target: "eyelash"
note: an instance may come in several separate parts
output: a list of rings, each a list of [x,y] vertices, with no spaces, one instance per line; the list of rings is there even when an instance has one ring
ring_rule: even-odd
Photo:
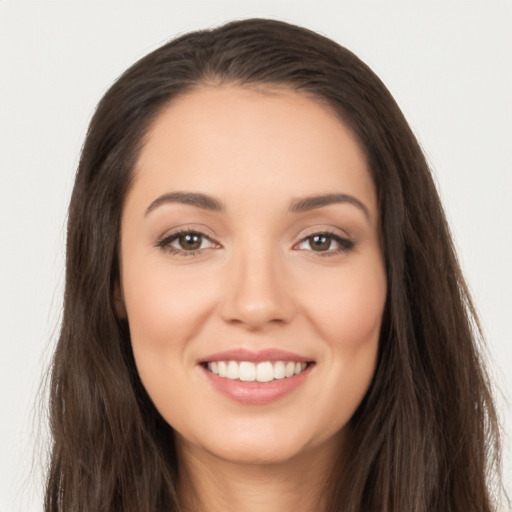
[[[201,238],[201,240],[207,240],[213,245],[221,246],[205,234],[195,230],[182,230],[165,236],[157,242],[156,246],[174,255],[187,257],[196,255],[211,247],[190,250],[178,249],[171,244],[178,240],[181,236],[190,235],[195,235]],[[309,240],[310,246],[311,247],[311,242],[314,237],[324,237],[330,240],[331,243],[337,243],[339,247],[335,249],[330,249],[326,251],[316,251],[311,248],[310,252],[315,253],[321,257],[328,257],[350,252],[356,244],[348,238],[344,238],[332,232],[326,231],[319,231],[311,234],[303,238],[293,246],[294,248],[301,245]],[[306,249],[297,249],[300,250],[308,250]]]
[[[311,247],[310,252],[315,253],[321,257],[329,257],[338,255],[350,252],[354,248],[355,244],[351,239],[342,237],[335,233],[328,231],[319,231],[311,234],[301,239],[299,243],[294,245],[295,247],[304,243],[309,240],[310,248],[311,246],[311,242],[314,237],[324,237],[330,240],[330,245],[334,242],[338,244],[339,247],[335,249],[330,249],[326,251],[314,251]]]
[[[190,235],[195,235],[201,238],[201,240],[206,240],[210,241],[213,246],[221,246],[206,235],[198,231],[190,229],[185,229],[165,236],[157,242],[156,246],[174,255],[183,256],[187,257],[196,255],[208,248],[201,248],[190,250],[179,249],[171,245],[174,241],[178,240],[181,236]]]

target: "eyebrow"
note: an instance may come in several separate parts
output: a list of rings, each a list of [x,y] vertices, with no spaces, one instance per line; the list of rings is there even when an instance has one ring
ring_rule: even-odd
[[[329,194],[312,196],[294,201],[290,207],[290,211],[294,213],[299,213],[319,208],[333,204],[347,203],[356,207],[362,211],[369,221],[371,218],[368,208],[359,200],[353,196],[346,194],[334,193],[336,194]]]
[[[172,203],[176,203],[188,205],[207,210],[217,212],[221,212],[225,211],[224,205],[218,200],[205,194],[189,192],[172,192],[160,196],[151,203],[146,210],[145,215],[147,215],[161,205]],[[293,201],[289,209],[291,213],[301,213],[334,204],[347,203],[356,207],[362,211],[369,221],[371,218],[368,208],[359,200],[353,196],[346,194],[335,193],[333,194],[328,194],[311,196]]]
[[[179,192],[172,192],[160,196],[151,203],[146,210],[145,216],[147,215],[161,205],[171,203],[177,203],[189,205],[203,209],[218,212],[223,211],[224,209],[223,205],[217,200],[210,196],[201,193]]]

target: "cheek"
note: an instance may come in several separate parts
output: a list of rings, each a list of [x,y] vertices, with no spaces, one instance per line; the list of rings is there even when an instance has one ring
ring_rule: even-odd
[[[370,384],[374,374],[377,358],[383,311],[385,305],[387,288],[384,268],[381,259],[354,266],[331,277],[328,289],[318,287],[311,295],[312,299],[310,311],[312,322],[320,336],[329,348],[327,361],[325,361],[326,373],[333,391],[331,399],[337,404],[344,404],[344,407],[330,407],[324,403],[325,409],[330,411],[330,420],[335,424],[345,424],[361,402]]]
[[[133,353],[140,377],[151,397],[157,402],[162,391],[167,401],[170,397],[167,393],[177,385],[183,385],[182,369],[184,364],[191,363],[189,341],[195,337],[203,324],[203,319],[210,313],[213,301],[210,295],[211,286],[206,286],[202,289],[198,289],[199,281],[187,279],[187,272],[170,273],[168,267],[157,263],[151,266],[133,265],[125,270],[125,275],[130,277],[123,282],[123,290],[130,330]]]
[[[130,275],[130,280],[123,283],[123,290],[133,344],[143,344],[161,348],[176,346],[176,342],[185,341],[194,334],[194,330],[200,323],[201,316],[207,314],[212,301],[209,295],[210,287],[205,284],[204,289],[199,289],[198,284],[202,279],[191,281],[185,273],[171,273],[163,266],[155,265],[150,269],[145,269],[143,273],[135,266],[131,269],[126,269],[126,275]]]
[[[198,290],[197,283],[193,283],[180,273],[171,274],[165,266],[156,264],[141,271],[137,265],[125,270],[125,275],[130,277],[123,284],[123,290],[129,324],[133,353],[138,372],[143,384],[156,407],[168,423],[175,426],[180,424],[182,413],[191,406],[184,391],[192,384],[184,369],[192,364],[193,358],[190,353],[189,341],[195,337],[202,323],[201,318],[208,314],[211,301],[207,291],[210,287],[203,291]],[[176,418],[176,411],[181,412]]]
[[[342,271],[324,283],[318,282],[314,290],[311,290],[310,313],[313,323],[321,333],[322,338],[328,342],[334,349],[345,349],[348,353],[352,350],[356,351],[365,349],[368,344],[374,346],[378,341],[381,323],[386,297],[386,280],[383,267],[380,261],[370,265],[363,265]]]
[[[386,283],[384,272],[379,270],[375,272],[351,273],[350,278],[340,276],[339,282],[332,289],[332,293],[319,294],[314,306],[315,325],[321,337],[329,348],[324,365],[326,375],[325,388],[332,390],[319,405],[326,415],[326,423],[333,425],[333,432],[347,424],[366,394],[374,375],[377,359],[382,318],[386,297]]]

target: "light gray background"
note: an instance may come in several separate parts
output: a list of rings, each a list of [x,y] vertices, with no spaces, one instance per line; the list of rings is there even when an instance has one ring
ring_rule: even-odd
[[[492,377],[504,395],[499,402],[505,428],[511,428],[512,375],[512,128],[512,4],[509,0],[443,1],[210,1],[47,1],[0,0],[0,440],[0,512],[41,511],[41,472],[47,440],[36,401],[37,392],[57,334],[61,308],[66,210],[80,149],[94,106],[111,82],[134,61],[177,34],[222,23],[233,18],[269,17],[297,23],[327,35],[354,51],[378,73],[397,100],[418,137],[433,168],[448,215],[465,272],[488,338]],[[505,481],[512,484],[512,455],[510,437],[505,438]]]

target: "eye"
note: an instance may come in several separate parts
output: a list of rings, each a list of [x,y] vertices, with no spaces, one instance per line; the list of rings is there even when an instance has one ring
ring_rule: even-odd
[[[349,251],[354,247],[354,242],[346,238],[341,237],[333,233],[325,232],[320,233],[315,233],[303,239],[297,246],[298,249],[303,250],[308,250],[320,253],[329,254],[336,254]]]
[[[216,244],[208,237],[202,233],[194,231],[181,231],[164,237],[164,238],[157,243],[157,246],[169,251],[170,253],[183,255],[187,256],[196,254],[201,251],[216,246]]]

